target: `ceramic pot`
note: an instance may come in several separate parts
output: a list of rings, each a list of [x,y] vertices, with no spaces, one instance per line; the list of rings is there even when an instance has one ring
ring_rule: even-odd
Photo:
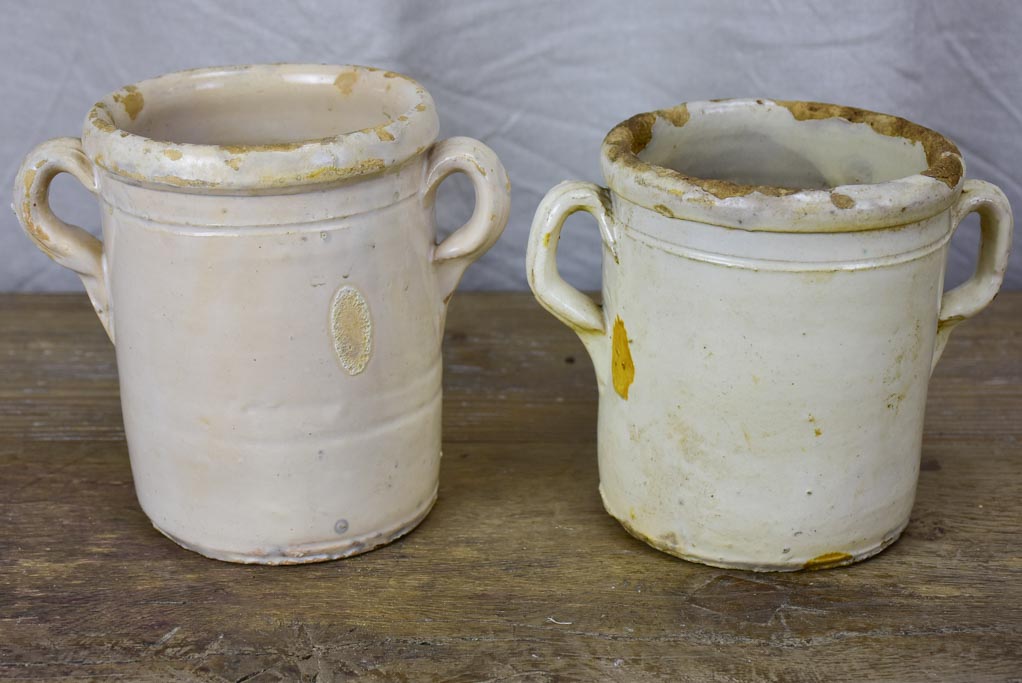
[[[1011,210],[1002,192],[983,181],[965,180],[961,154],[947,138],[903,119],[845,107],[803,102],[735,100],[693,103],[634,117],[611,130],[602,147],[602,166],[609,189],[572,181],[553,188],[539,207],[530,236],[527,269],[530,284],[542,305],[577,332],[593,359],[599,386],[598,453],[604,507],[633,535],[672,555],[716,566],[781,571],[841,566],[873,555],[897,539],[909,520],[917,482],[928,379],[953,327],[990,303],[1004,277],[1012,230]],[[561,280],[555,257],[563,219],[578,210],[595,216],[603,241],[603,307]],[[962,218],[975,210],[982,219],[982,243],[977,271],[968,282],[948,292],[942,291],[949,239]]]
[[[494,243],[508,220],[509,184],[495,153],[474,139],[454,138],[437,143],[438,119],[431,97],[417,82],[396,73],[355,66],[269,65],[183,71],[126,87],[97,103],[85,121],[82,139],[53,139],[30,152],[17,178],[14,207],[28,235],[50,258],[80,274],[97,313],[116,347],[125,428],[138,500],[156,528],[180,544],[207,556],[232,562],[286,564],[333,559],[365,551],[404,535],[423,519],[436,499],[441,441],[441,346],[447,303],[466,267]],[[60,172],[71,173],[100,199],[103,241],[54,217],[47,203],[49,182]],[[455,171],[469,175],[476,190],[477,208],[467,224],[437,245],[433,198],[440,181]]]

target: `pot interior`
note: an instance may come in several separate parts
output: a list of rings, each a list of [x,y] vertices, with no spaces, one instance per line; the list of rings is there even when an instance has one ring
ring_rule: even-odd
[[[355,131],[383,126],[408,112],[419,100],[415,85],[402,77],[382,71],[354,67],[343,71],[252,68],[215,70],[177,74],[148,81],[115,94],[107,109],[119,129],[151,139],[170,143],[239,146],[278,145],[332,137]]]
[[[720,106],[685,114],[687,120],[658,117],[653,126],[651,140],[637,155],[642,161],[674,170],[692,178],[726,181],[742,185],[769,186],[792,190],[824,190],[844,185],[880,183],[921,173],[929,166],[923,142],[899,135],[876,122],[865,121],[857,122],[838,117],[809,118],[793,104],[790,108],[760,100],[724,102]]]

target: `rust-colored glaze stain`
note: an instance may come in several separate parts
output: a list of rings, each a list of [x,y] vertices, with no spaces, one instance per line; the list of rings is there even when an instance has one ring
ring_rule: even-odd
[[[368,304],[362,294],[355,288],[346,284],[338,290],[333,299],[330,312],[331,334],[335,351],[342,368],[349,374],[353,376],[362,372],[369,362],[372,350],[372,327]]]
[[[614,324],[612,339],[612,377],[615,390],[623,399],[627,400],[630,386],[634,380],[635,372],[633,361],[631,354],[625,326],[621,318],[617,317]]]
[[[681,104],[671,108],[656,111],[658,117],[668,121],[676,127],[681,127],[688,123],[690,115],[686,104]]]
[[[850,563],[853,559],[852,555],[842,552],[832,552],[823,554],[808,561],[803,565],[803,569],[811,571],[831,568]]]
[[[132,121],[136,119],[138,115],[144,107],[144,99],[142,94],[134,85],[130,85],[123,88],[124,94],[115,93],[112,98],[121,105]]]

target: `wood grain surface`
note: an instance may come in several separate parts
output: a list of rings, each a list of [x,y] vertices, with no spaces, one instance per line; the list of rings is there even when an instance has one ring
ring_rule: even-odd
[[[0,677],[13,680],[268,681],[651,681],[1022,680],[1022,294],[1003,294],[990,310],[957,330],[931,384],[917,503],[904,538],[878,557],[856,566],[819,572],[763,575],[705,567],[668,557],[631,538],[600,508],[595,451],[596,392],[590,361],[573,334],[540,309],[528,294],[459,294],[452,305],[445,345],[445,442],[439,503],[419,529],[388,547],[355,558],[318,565],[272,568],[229,565],[186,552],[155,532],[136,503],[123,433],[114,352],[84,297],[73,295],[0,295]]]

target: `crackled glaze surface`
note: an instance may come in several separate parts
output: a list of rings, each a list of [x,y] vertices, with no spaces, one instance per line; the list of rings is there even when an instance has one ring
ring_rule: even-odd
[[[634,117],[609,132],[602,149],[607,190],[587,183],[565,182],[548,193],[536,215],[529,244],[528,276],[539,302],[577,332],[592,356],[600,386],[599,439],[600,488],[606,509],[636,536],[665,552],[712,565],[763,570],[823,569],[864,559],[892,543],[907,524],[915,493],[928,379],[953,326],[989,304],[1003,279],[1011,237],[1011,209],[997,187],[966,179],[958,148],[937,133],[895,117],[817,103],[732,100],[690,104]],[[557,273],[556,248],[565,216],[580,210],[594,214],[604,243],[602,308],[566,284]],[[982,214],[983,242],[976,276],[951,292],[942,292],[948,241],[961,219],[972,210]]]
[[[436,143],[438,122],[432,99],[420,85],[401,75],[365,67],[270,65],[207,69],[168,75],[123,88],[97,103],[85,121],[82,142],[68,137],[42,144],[26,160],[15,189],[16,209],[28,235],[53,259],[79,273],[116,348],[125,426],[138,500],[157,528],[186,547],[223,560],[276,564],[332,559],[367,550],[407,532],[426,515],[436,496],[440,455],[441,345],[447,302],[465,268],[496,240],[508,219],[509,193],[506,175],[494,153],[477,141],[459,137]],[[71,172],[98,195],[102,210],[103,242],[53,216],[47,205],[48,184],[58,172]],[[477,210],[468,223],[437,246],[433,211],[436,186],[454,171],[468,174],[477,188]]]

